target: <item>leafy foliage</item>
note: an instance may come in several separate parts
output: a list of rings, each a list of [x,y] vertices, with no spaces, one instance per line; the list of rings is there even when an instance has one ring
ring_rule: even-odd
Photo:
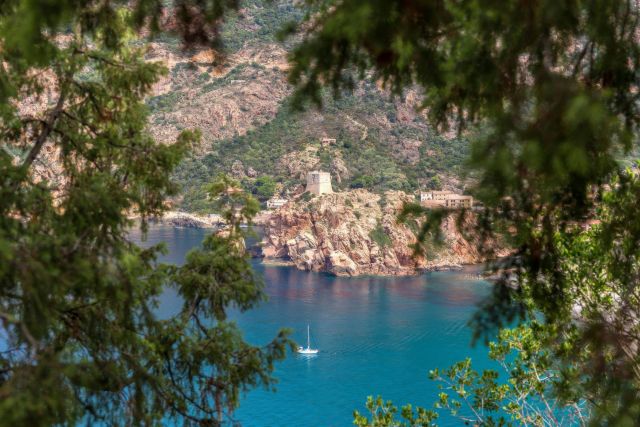
[[[333,158],[340,156],[350,172],[337,183],[334,176],[333,184],[336,189],[365,188],[371,191],[380,192],[393,189],[414,192],[435,179],[439,182],[438,176],[455,176],[462,173],[462,166],[468,153],[468,144],[463,138],[449,141],[430,132],[423,119],[419,126],[397,124],[390,135],[370,125],[366,140],[361,140],[362,132],[360,127],[353,128],[349,118],[365,123],[388,111],[395,111],[395,105],[374,87],[367,84],[365,88],[366,97],[349,96],[333,101],[328,98],[323,110],[321,122],[312,112],[303,113],[292,109],[286,101],[273,120],[244,135],[213,143],[211,152],[203,156],[193,156],[185,160],[177,169],[175,180],[181,185],[185,196],[181,206],[188,210],[197,210],[202,204],[204,193],[200,188],[219,173],[229,173],[234,162],[238,160],[246,167],[251,167],[261,176],[267,177],[282,184],[286,190],[298,184],[304,184],[304,180],[290,174],[282,160],[284,155],[303,150],[308,146],[317,146],[319,167],[331,171]],[[421,141],[417,162],[408,162],[397,154],[402,138],[410,138]],[[320,147],[319,138],[324,132],[337,138],[336,146]],[[256,190],[254,181],[247,180],[243,182],[244,188],[264,199]]]
[[[637,344],[640,340],[640,325],[637,320],[638,301],[637,286],[639,225],[635,213],[640,186],[640,180],[636,171],[628,170],[616,176],[609,190],[605,187],[598,197],[600,201],[597,213],[598,221],[592,221],[586,229],[577,226],[571,231],[556,234],[553,241],[554,250],[561,255],[559,269],[566,294],[566,303],[555,315],[553,325],[558,335],[571,338],[567,342],[551,341],[548,346],[558,360],[569,360],[575,356],[571,348],[590,348],[591,357],[582,361],[577,370],[563,368],[561,372],[566,378],[585,381],[584,393],[597,403],[593,421],[597,424],[610,423],[627,423],[636,418],[640,408],[634,403],[639,387]],[[519,298],[526,306],[537,307],[533,303],[536,299],[540,278],[534,280],[525,275],[521,279]],[[561,393],[575,385],[570,382],[559,387]],[[547,272],[542,277],[547,284],[555,283]]]
[[[267,175],[264,175],[257,178],[254,182],[250,183],[251,188],[251,192],[256,195],[259,200],[266,200],[270,198],[274,193],[276,189],[276,184],[275,180],[271,177]]]
[[[406,405],[401,408],[401,413],[402,421],[395,418],[398,410],[391,401],[384,401],[379,395],[375,399],[370,395],[366,403],[366,407],[371,417],[370,419],[354,410],[354,424],[359,427],[429,427],[434,426],[433,420],[437,419],[437,413],[417,407],[417,413],[413,409],[411,405]]]
[[[222,40],[226,49],[230,51],[236,51],[250,43],[255,46],[264,43],[272,43],[280,41],[279,33],[289,25],[301,21],[305,13],[304,9],[290,0],[276,1],[247,0],[242,2],[243,9],[250,10],[252,17],[251,22],[247,22],[246,17],[239,13],[232,13],[228,14],[222,27]]]
[[[383,402],[380,397],[374,400],[370,396],[366,406],[370,413],[370,418],[354,411],[354,424],[362,427],[375,426],[383,427],[420,426],[434,426],[443,411],[457,418],[466,425],[489,426],[520,425],[545,426],[566,426],[587,425],[591,406],[581,394],[583,389],[567,389],[561,398],[556,394],[557,384],[567,382],[559,375],[558,362],[546,348],[546,341],[550,336],[550,330],[534,321],[531,325],[502,330],[496,342],[490,344],[489,357],[498,363],[505,378],[500,376],[500,372],[490,369],[479,372],[472,368],[471,359],[461,361],[442,371],[437,369],[430,372],[430,378],[440,383],[441,392],[432,409],[412,408],[410,404],[402,408],[400,420],[396,419],[397,408],[390,402]],[[573,347],[574,359],[569,367],[574,369],[588,358],[588,352]]]
[[[446,0],[423,2],[345,0],[340,2],[311,1],[308,21],[299,27],[303,40],[294,50],[290,79],[297,87],[296,101],[301,105],[308,97],[321,104],[323,87],[330,83],[336,93],[357,87],[356,82],[364,77],[378,79],[395,93],[417,85],[425,91],[424,105],[435,126],[467,132],[471,140],[471,161],[477,184],[473,191],[485,207],[479,219],[485,236],[502,234],[514,244],[515,255],[494,266],[504,277],[494,288],[494,296],[474,318],[478,337],[486,337],[494,328],[540,316],[557,336],[545,344],[562,362],[570,363],[572,357],[560,343],[569,332],[579,335],[574,347],[594,350],[593,363],[580,364],[578,372],[590,380],[584,393],[595,401],[593,418],[597,424],[633,423],[640,410],[636,404],[640,381],[635,330],[639,321],[627,300],[637,285],[635,257],[637,216],[631,209],[639,203],[633,175],[619,172],[633,151],[640,120],[637,83],[640,66],[640,9],[634,1],[582,1],[496,2],[488,0],[465,2]],[[581,234],[580,225],[603,221],[591,234]],[[434,224],[427,220],[420,236],[427,237]],[[573,385],[580,384],[580,375],[570,375]],[[615,182],[610,193],[605,186],[612,178]]]
[[[424,104],[435,124],[443,129],[457,123],[458,128],[472,130],[472,160],[478,175],[477,196],[487,207],[487,224],[503,223],[516,229],[514,241],[519,249],[516,268],[528,270],[534,278],[538,272],[557,270],[558,256],[550,243],[555,232],[564,228],[573,221],[590,215],[593,201],[589,196],[590,186],[602,184],[616,169],[618,155],[629,150],[638,119],[635,85],[640,54],[636,33],[640,11],[631,1],[560,2],[546,1],[528,5],[525,14],[517,1],[505,5],[487,1],[461,3],[445,0],[416,5],[399,2],[350,0],[343,2],[310,2],[314,24],[310,30],[302,30],[304,39],[294,52],[290,80],[297,85],[299,96],[308,95],[320,103],[322,82],[328,82],[338,91],[354,87],[356,76],[352,71],[369,72],[397,93],[412,85],[418,84],[426,91]],[[562,285],[560,281],[551,287],[540,286],[539,302],[549,316],[556,312]],[[504,197],[510,197],[510,204],[504,204]],[[508,320],[513,313],[504,313]]]
[[[243,237],[236,220],[248,220],[256,212],[257,202],[246,194],[222,192],[218,182],[209,189],[209,199],[232,211],[225,215],[232,229],[225,234],[208,236],[202,247],[189,253],[183,267],[167,266],[156,262],[162,246],[142,249],[130,241],[131,215],[138,215],[144,231],[147,219],[164,211],[166,198],[177,191],[170,179],[171,172],[199,137],[198,132],[183,132],[173,144],[158,144],[145,132],[148,108],[141,101],[164,71],[158,64],[146,63],[130,37],[138,19],[157,19],[159,2],[141,1],[132,9],[120,9],[121,2],[8,2],[0,6],[1,63],[0,72],[0,389],[0,425],[106,424],[154,425],[166,422],[217,425],[231,421],[241,392],[260,385],[272,388],[274,363],[283,358],[290,343],[285,330],[261,348],[245,343],[238,328],[225,317],[230,305],[247,311],[264,299],[261,281],[254,273],[244,252],[237,250]],[[183,33],[187,42],[201,40],[196,30],[206,30],[231,3],[200,2],[182,16],[188,22],[193,13],[204,13],[208,21]],[[162,292],[173,287],[183,302],[178,314],[164,319],[156,311]],[[29,100],[31,108],[24,108],[23,100]]]
[[[242,233],[233,222],[251,217],[257,202],[230,189],[237,185],[223,178],[210,188],[204,187],[220,170],[219,159],[231,159],[241,140],[251,157],[246,161],[263,175],[264,160],[285,152],[305,137],[302,127],[292,123],[285,138],[262,138],[275,130],[268,128],[226,144],[203,165],[194,160],[197,194],[214,193],[196,201],[230,209],[225,214],[232,226],[225,234],[211,237],[178,269],[155,262],[159,247],[143,250],[127,240],[128,214],[139,214],[144,229],[147,217],[162,212],[166,197],[176,191],[168,176],[199,135],[185,131],[175,144],[157,146],[145,132],[147,108],[140,102],[162,71],[157,65],[145,63],[130,37],[145,25],[155,35],[164,27],[162,5],[175,7],[174,29],[186,46],[218,42],[222,16],[239,8],[236,0],[110,2],[10,0],[0,5],[0,134],[0,315],[6,346],[0,354],[0,423],[8,425],[74,424],[78,422],[152,424],[172,419],[216,425],[237,406],[239,391],[261,384],[271,387],[273,362],[283,357],[288,340],[283,332],[264,348],[249,347],[224,314],[230,303],[249,310],[261,299],[260,286],[238,248]],[[521,357],[509,376],[545,403],[549,387],[530,375],[538,369],[553,369],[553,398],[563,405],[584,396],[594,402],[592,420],[599,424],[633,423],[640,415],[638,353],[638,179],[634,172],[619,173],[621,156],[631,152],[638,126],[639,8],[630,0],[507,2],[310,0],[299,44],[292,54],[291,81],[298,86],[294,106],[308,96],[320,103],[329,84],[336,94],[358,87],[357,80],[379,81],[396,94],[416,85],[424,90],[424,104],[435,126],[468,131],[477,182],[476,194],[486,207],[480,219],[486,234],[506,233],[518,251],[499,267],[516,281],[496,285],[494,298],[475,318],[479,335],[514,319],[541,318],[548,333],[533,335],[542,345],[518,348]],[[432,179],[437,156],[406,173],[384,150],[383,138],[374,133],[366,139],[342,136],[345,161],[354,164],[353,181],[391,188],[415,188],[418,178]],[[499,406],[517,420],[530,419],[523,407],[501,404],[509,395],[492,373],[474,374],[464,362],[443,374],[457,403],[469,385],[477,398],[468,409],[494,411]],[[178,317],[159,320],[153,311],[160,293],[174,285],[185,302]],[[379,426],[393,422],[394,406],[376,399],[368,405]],[[433,422],[432,413],[408,408],[402,414],[409,424]],[[43,101],[41,111],[23,111],[19,104],[31,95]],[[340,102],[354,102],[367,108],[377,100],[342,97]],[[579,225],[596,217],[602,223],[583,233]],[[384,111],[390,124],[399,121],[394,109]],[[169,108],[174,99],[156,99],[159,108]],[[465,143],[453,149],[451,168]],[[439,404],[458,410],[449,397]],[[269,151],[265,143],[283,140]],[[443,150],[455,145],[438,140]],[[47,167],[56,166],[55,181]],[[285,113],[274,124],[288,121]]]
[[[369,235],[370,239],[374,241],[379,247],[383,248],[391,245],[392,243],[391,239],[385,231],[382,224],[378,223],[376,227],[370,231]]]

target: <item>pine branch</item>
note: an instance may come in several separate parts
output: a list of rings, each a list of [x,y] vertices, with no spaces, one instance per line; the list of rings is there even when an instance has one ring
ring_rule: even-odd
[[[48,118],[43,124],[43,128],[38,137],[35,144],[31,149],[25,159],[22,165],[23,168],[28,169],[37,157],[48,137],[53,130],[58,119],[62,112],[65,100],[66,94],[61,86],[57,103],[53,110],[49,114]]]

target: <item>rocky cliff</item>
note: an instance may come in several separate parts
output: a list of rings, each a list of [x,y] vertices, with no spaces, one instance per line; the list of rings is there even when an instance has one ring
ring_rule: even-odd
[[[445,244],[425,257],[414,258],[411,246],[415,241],[415,236],[409,226],[397,223],[397,216],[404,203],[413,202],[413,197],[399,191],[388,191],[381,196],[362,189],[352,191],[321,195],[308,200],[303,197],[278,209],[265,225],[265,236],[263,240],[263,256],[267,262],[287,260],[301,270],[323,271],[342,276],[371,275],[408,275],[430,269],[454,268],[462,265],[485,261],[476,248],[476,242],[468,240],[458,231],[453,213],[443,221],[442,228],[445,238]],[[506,255],[506,251],[499,251],[497,255]]]
[[[195,54],[179,51],[169,43],[150,43],[146,59],[161,62],[170,70],[169,74],[154,86],[153,96],[148,99],[151,112],[149,130],[156,140],[169,143],[184,129],[200,129],[203,136],[203,143],[196,154],[204,155],[215,149],[214,142],[241,135],[272,120],[275,116],[282,101],[290,92],[284,71],[287,65],[284,50],[277,45],[249,46],[231,54],[218,65],[215,58],[216,53],[210,50],[202,51]]]

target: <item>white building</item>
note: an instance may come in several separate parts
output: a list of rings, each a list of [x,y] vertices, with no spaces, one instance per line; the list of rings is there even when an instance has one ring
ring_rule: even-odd
[[[445,206],[451,208],[471,208],[473,205],[473,197],[471,196],[455,194],[451,194],[453,195],[449,195],[445,201]]]
[[[473,198],[472,196],[457,194],[451,191],[430,191],[428,192],[420,192],[420,198],[421,204],[426,207],[437,207],[460,208],[469,208],[473,207]]]
[[[280,207],[288,203],[287,199],[278,198],[272,197],[274,198],[269,199],[266,204],[268,209],[275,209]]]
[[[446,200],[447,196],[450,195],[455,194],[451,191],[429,191],[427,192],[421,192],[420,195],[420,201],[422,202],[430,200]]]

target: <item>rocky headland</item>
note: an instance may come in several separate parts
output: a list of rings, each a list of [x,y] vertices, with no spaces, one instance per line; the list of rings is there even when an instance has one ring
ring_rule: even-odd
[[[422,257],[414,257],[411,245],[416,241],[415,234],[409,226],[396,221],[403,204],[415,201],[413,196],[399,191],[387,191],[382,196],[362,189],[351,191],[319,195],[308,200],[308,193],[276,210],[265,224],[262,252],[265,262],[288,262],[301,270],[326,272],[340,276],[375,275],[410,275],[429,270],[457,268],[464,264],[472,264],[485,261],[472,237],[466,238],[458,229],[454,211],[443,220],[441,226],[445,240],[445,244]],[[497,249],[496,256],[508,255],[507,250]],[[468,226],[475,219],[470,215],[465,220]]]

